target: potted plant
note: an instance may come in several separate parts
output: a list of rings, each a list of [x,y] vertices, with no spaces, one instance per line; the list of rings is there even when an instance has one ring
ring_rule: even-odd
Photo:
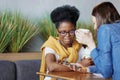
[[[6,11],[0,14],[0,53],[4,53],[4,54],[0,54],[0,60],[10,60],[14,61],[16,60],[20,60],[24,59],[24,60],[28,59],[26,60],[31,59],[40,59],[40,54],[37,53],[39,52],[29,52],[26,54],[27,53],[21,54],[5,54],[7,53],[19,53],[20,50],[31,38],[32,37],[38,33],[38,28],[33,25],[35,24],[32,24],[29,20],[24,18],[18,13],[13,13]]]
[[[13,27],[12,25],[13,21],[11,17],[11,14],[7,12],[8,13],[2,13],[0,17],[0,53],[4,52],[6,48],[10,42],[11,39],[14,31],[15,29],[14,25]]]
[[[32,37],[38,33],[38,31],[37,27],[34,27],[36,26],[29,21],[29,20],[22,18],[23,17],[19,14],[14,14],[14,21],[13,25],[15,28],[13,36],[12,36],[9,48],[10,53],[11,52],[19,52],[22,48]]]

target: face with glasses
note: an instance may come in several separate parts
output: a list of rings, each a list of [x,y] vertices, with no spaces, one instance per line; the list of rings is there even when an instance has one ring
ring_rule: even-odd
[[[72,45],[75,35],[75,27],[72,23],[68,21],[63,21],[65,22],[61,22],[60,21],[59,26],[57,30],[58,35],[61,43],[63,46],[70,47]]]

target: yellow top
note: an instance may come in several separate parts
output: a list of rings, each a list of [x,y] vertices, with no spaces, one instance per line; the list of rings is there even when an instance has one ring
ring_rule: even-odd
[[[41,65],[40,72],[44,72],[42,73],[46,72],[45,57],[44,53],[44,49],[45,47],[49,47],[53,49],[53,51],[54,49],[57,55],[58,53],[59,57],[60,55],[59,60],[62,61],[66,58],[68,58],[68,62],[71,63],[72,62],[73,63],[77,61],[78,57],[78,52],[81,47],[81,43],[80,45],[75,39],[72,45],[73,46],[66,49],[60,44],[58,40],[60,39],[56,38],[55,38],[51,36],[50,36],[48,40],[43,44],[41,48],[42,56],[42,60]],[[44,80],[44,77],[42,76],[40,76],[40,80]]]

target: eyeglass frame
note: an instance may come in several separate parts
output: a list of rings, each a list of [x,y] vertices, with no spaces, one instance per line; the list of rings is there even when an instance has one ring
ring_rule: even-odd
[[[61,34],[59,35],[66,36],[68,34],[72,36],[75,35],[75,29],[68,32],[64,31],[59,31],[59,30],[57,31]],[[65,33],[62,33],[63,32]]]

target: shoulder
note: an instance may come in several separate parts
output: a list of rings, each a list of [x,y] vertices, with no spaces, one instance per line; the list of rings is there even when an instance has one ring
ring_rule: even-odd
[[[111,24],[104,24],[100,26],[98,30],[109,30],[111,28],[109,27],[113,25]]]
[[[115,31],[120,30],[120,23],[113,23],[111,24],[105,24],[101,25],[98,29],[98,34],[100,32],[105,33],[103,32],[107,33],[108,32],[109,33],[114,32],[115,29]]]
[[[114,25],[110,24],[105,24],[101,25],[98,29],[98,33],[110,33],[110,32],[112,28],[110,28]]]
[[[113,24],[103,24],[100,26],[98,30],[110,30],[114,27],[116,26],[120,26],[120,24],[116,23],[111,23]]]
[[[44,51],[45,55],[50,54],[55,54],[56,53],[54,49],[53,51],[53,49],[49,47],[45,47]]]
[[[54,57],[58,60],[59,59],[59,55],[57,54],[55,50],[49,47],[45,47],[44,52],[45,56],[48,54],[52,54],[56,56]]]

